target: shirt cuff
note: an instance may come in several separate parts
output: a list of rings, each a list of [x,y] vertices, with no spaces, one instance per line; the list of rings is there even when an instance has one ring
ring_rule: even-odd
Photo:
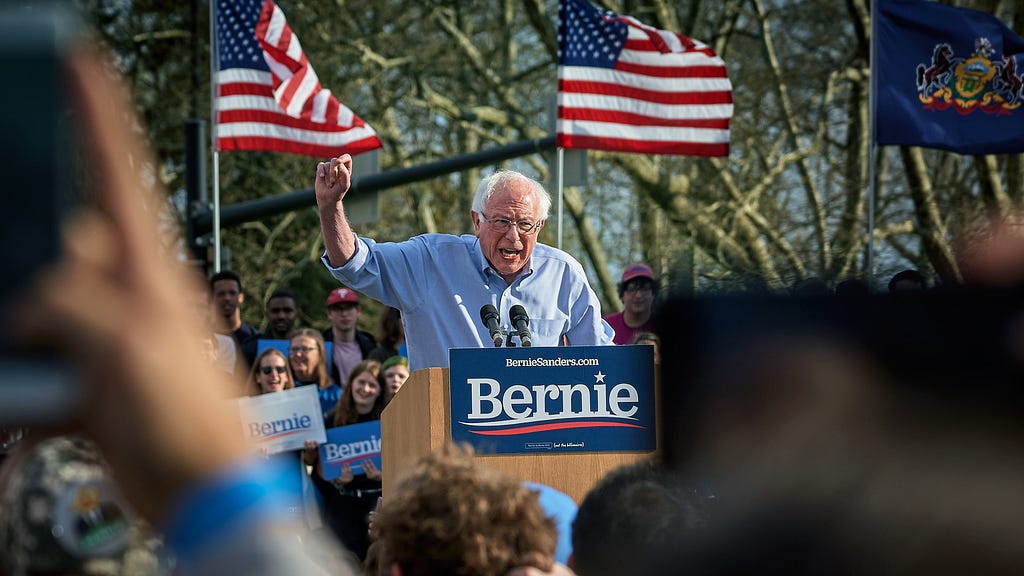
[[[229,468],[193,488],[180,499],[165,526],[166,543],[180,561],[186,562],[201,555],[205,548],[216,544],[219,537],[227,537],[243,527],[271,520],[278,521],[290,517],[289,509],[301,503],[301,494],[295,494],[283,480],[288,476],[281,461],[250,459]]]
[[[342,279],[339,275],[343,275],[347,273],[361,268],[366,262],[369,250],[362,239],[353,234],[355,248],[355,252],[348,262],[341,266],[336,267],[331,264],[328,259],[326,249],[321,258],[323,264],[336,279]]]

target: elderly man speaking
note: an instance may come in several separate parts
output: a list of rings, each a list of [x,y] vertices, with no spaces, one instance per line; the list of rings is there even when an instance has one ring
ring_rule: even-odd
[[[405,327],[411,369],[448,366],[448,349],[492,346],[492,337],[480,318],[484,305],[496,306],[502,326],[509,324],[509,309],[520,304],[528,313],[533,346],[584,345],[611,345],[614,332],[602,319],[600,305],[579,262],[563,251],[537,242],[537,236],[547,217],[551,198],[541,184],[517,172],[501,171],[483,179],[477,187],[471,213],[476,235],[424,234],[399,243],[380,243],[356,236],[345,217],[343,201],[351,182],[352,160],[348,154],[317,165],[315,188],[326,252],[321,260],[336,279],[376,300],[401,311]]]

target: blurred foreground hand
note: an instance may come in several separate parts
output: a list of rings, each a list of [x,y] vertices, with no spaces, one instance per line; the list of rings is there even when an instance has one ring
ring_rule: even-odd
[[[95,201],[75,216],[64,232],[66,249],[62,260],[38,279],[15,328],[25,341],[55,348],[73,361],[88,399],[81,425],[101,448],[127,498],[150,522],[161,523],[170,512],[169,507],[191,486],[246,457],[245,445],[226,400],[226,377],[203,359],[198,344],[204,335],[185,295],[206,288],[161,244],[157,214],[166,201],[155,176],[159,172],[145,144],[132,130],[134,108],[126,90],[95,47],[76,50],[69,65],[74,104]],[[54,170],[68,169],[65,159],[54,158]]]

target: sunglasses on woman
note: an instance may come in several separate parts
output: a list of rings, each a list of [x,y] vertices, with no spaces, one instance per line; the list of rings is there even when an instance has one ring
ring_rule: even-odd
[[[273,371],[277,370],[277,373],[282,374],[286,373],[287,367],[285,366],[264,366],[259,369],[263,375],[270,375]]]

